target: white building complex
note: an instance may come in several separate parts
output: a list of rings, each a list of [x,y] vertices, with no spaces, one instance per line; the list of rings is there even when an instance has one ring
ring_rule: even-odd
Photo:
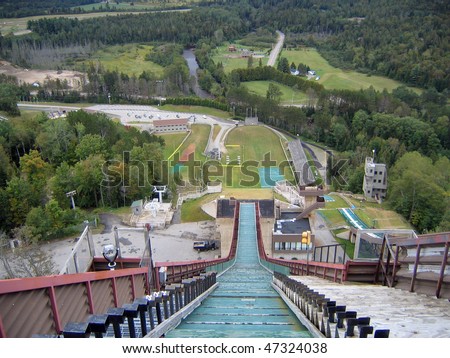
[[[381,200],[386,197],[387,189],[387,169],[385,164],[374,163],[374,158],[370,157],[366,157],[365,166],[365,172],[363,184],[363,189],[364,195],[368,198],[373,198],[377,200]]]

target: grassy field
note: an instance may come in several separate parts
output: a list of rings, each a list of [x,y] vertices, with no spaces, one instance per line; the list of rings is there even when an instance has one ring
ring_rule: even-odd
[[[376,203],[364,203],[352,198],[348,198],[348,199],[354,207],[353,211],[367,226],[382,229],[412,229],[411,225],[399,214],[391,210],[388,210]],[[320,214],[326,219],[328,225],[332,227],[335,226],[349,225],[337,209],[342,208],[347,208],[351,206],[348,203],[338,195],[329,195],[336,201],[326,202],[325,209],[320,210]]]
[[[171,163],[171,167],[174,172],[178,172],[182,179],[191,184],[195,185],[195,179],[200,179],[201,169],[201,165],[206,159],[203,153],[206,147],[209,136],[211,130],[211,126],[204,124],[193,124],[191,127],[191,134],[179,149],[175,157],[170,159],[175,161]],[[177,159],[181,158],[191,151],[193,151],[195,160],[200,162],[199,165],[196,165],[194,171],[194,178],[190,178],[189,167]],[[195,164],[189,159],[190,163],[185,163],[192,165]]]
[[[324,85],[325,88],[330,89],[343,89],[356,90],[368,88],[372,85],[375,90],[380,91],[384,89],[390,91],[403,84],[385,77],[379,76],[369,76],[365,74],[354,71],[347,71],[331,66],[319,53],[315,48],[306,48],[301,50],[283,51],[280,56],[288,59],[289,63],[293,62],[297,65],[302,62],[307,65],[313,70],[315,70],[320,79],[318,82]],[[412,90],[419,91],[418,89],[414,89]]]
[[[228,135],[225,143],[228,147],[229,151],[230,161],[237,160],[237,155],[241,155],[241,162],[254,161],[254,164],[248,167],[246,172],[243,168],[236,167],[232,168],[232,186],[237,187],[241,186],[240,181],[248,182],[244,186],[249,185],[249,181],[254,180],[256,176],[256,172],[258,168],[270,166],[278,166],[286,160],[279,138],[275,133],[266,127],[258,126],[242,126],[233,129]],[[287,166],[283,173],[288,180],[293,180],[292,173]],[[274,162],[269,164],[263,162],[266,154],[268,158]],[[226,164],[226,153],[222,156],[223,164]]]
[[[282,93],[281,100],[281,104],[290,104],[297,105],[301,104],[303,105],[307,105],[309,100],[307,95],[303,92],[273,81],[250,81],[248,82],[243,82],[242,85],[246,87],[250,92],[263,97],[266,97],[267,91],[270,83],[274,84],[279,87]]]
[[[232,44],[236,47],[237,51],[235,52],[231,52],[227,49],[230,44],[228,44],[218,47],[214,50],[212,54],[212,58],[216,64],[220,62],[223,64],[225,73],[230,73],[232,70],[240,68],[248,68],[248,58],[244,58],[240,56],[240,49],[253,50],[255,51],[255,55],[253,58],[253,66],[258,66],[260,57],[263,66],[267,65],[268,57],[267,53],[271,48],[251,48],[247,46],[241,45],[240,46],[239,42]],[[274,41],[275,43],[275,36]]]
[[[145,60],[145,56],[152,50],[153,46],[146,44],[124,44],[126,45],[109,46],[99,50],[94,53],[87,59],[76,63],[76,68],[81,71],[82,64],[88,65],[89,63],[99,61],[107,70],[117,70],[130,76],[139,76],[144,71],[149,71],[153,73],[157,76],[161,76],[163,74],[164,68],[158,64]]]
[[[183,132],[179,132],[181,133],[176,133],[158,134],[158,136],[165,140],[165,145],[163,154],[165,159],[168,159],[169,157],[177,148],[182,142],[187,135],[187,133]]]

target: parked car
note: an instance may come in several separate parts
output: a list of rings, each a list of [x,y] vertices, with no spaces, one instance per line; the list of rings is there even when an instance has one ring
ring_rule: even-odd
[[[215,241],[205,240],[203,241],[198,241],[194,242],[193,247],[193,248],[199,252],[202,251],[214,250],[218,249],[218,246],[217,246]]]

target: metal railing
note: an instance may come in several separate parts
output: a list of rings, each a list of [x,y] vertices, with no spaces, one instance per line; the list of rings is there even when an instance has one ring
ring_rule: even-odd
[[[341,282],[345,280],[346,274],[349,266],[342,263],[330,263],[318,262],[311,260],[284,260],[272,258],[267,255],[264,249],[264,247],[260,222],[260,212],[258,203],[256,203],[256,223],[258,246],[259,255],[261,264],[272,272],[276,272],[288,275],[312,275],[331,280],[335,282]]]
[[[132,268],[134,269],[112,270],[97,272],[87,272],[79,274],[60,275],[6,280],[1,281],[0,288],[0,338],[26,338],[31,337],[35,334],[56,335],[61,334],[64,327],[69,321],[83,321],[91,314],[101,314],[110,307],[117,307],[130,302],[149,293],[146,268]]]
[[[63,267],[60,271],[59,275],[87,272],[91,266],[95,255],[95,251],[92,234],[90,230],[90,226],[87,224],[73,249],[69,257]]]
[[[390,287],[396,287],[400,280],[408,282],[408,287],[410,292],[417,292],[418,281],[429,282],[424,286],[429,286],[424,293],[431,292],[439,299],[442,295],[443,287],[445,284],[447,293],[446,296],[450,296],[448,292],[450,288],[444,279],[449,276],[448,267],[450,244],[450,232],[421,235],[413,239],[407,238],[392,238],[385,234],[382,242],[380,255],[375,276],[375,282],[379,282]],[[403,272],[398,271],[402,269]]]
[[[158,271],[162,267],[166,272],[166,284],[179,283],[184,279],[192,277],[199,274],[211,271],[215,271],[219,275],[224,271],[231,267],[234,263],[236,254],[238,237],[239,217],[239,211],[240,209],[239,202],[237,202],[235,208],[233,230],[231,245],[227,257],[223,258],[207,260],[200,260],[177,262],[155,262],[155,270]],[[156,277],[156,288],[160,289],[161,285],[158,274]]]
[[[345,264],[346,260],[346,246],[345,242],[344,244],[336,244],[319,246],[314,248],[312,260],[317,262],[336,263],[340,263]],[[343,252],[342,256],[338,256],[338,251],[340,247]],[[330,258],[330,252],[332,256]]]

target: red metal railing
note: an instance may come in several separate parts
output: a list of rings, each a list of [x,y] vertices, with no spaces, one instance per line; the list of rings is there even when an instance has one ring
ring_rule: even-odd
[[[70,321],[84,321],[91,314],[104,314],[109,307],[118,307],[126,303],[131,303],[136,298],[144,296],[148,291],[147,268],[134,268],[128,269],[75,274],[4,280],[0,281],[0,338],[30,337],[36,334],[43,334],[54,335],[61,334],[63,327]]]
[[[200,260],[177,262],[155,262],[155,268],[157,274],[161,266],[167,268],[167,283],[177,283],[182,281],[183,279],[195,276],[201,273],[205,272],[206,268],[224,263],[230,261],[235,257],[236,253],[238,236],[240,204],[236,202],[234,217],[232,240],[229,252],[227,257],[223,258],[207,260]],[[159,275],[156,274],[156,287],[160,289]]]
[[[331,280],[335,282],[341,282],[345,280],[348,267],[348,262],[346,265],[342,264],[328,263],[318,262],[306,260],[283,260],[269,257],[265,252],[260,221],[260,212],[258,203],[256,203],[256,223],[258,247],[259,257],[263,260],[277,265],[284,266],[289,268],[290,274],[295,275],[312,275]]]

